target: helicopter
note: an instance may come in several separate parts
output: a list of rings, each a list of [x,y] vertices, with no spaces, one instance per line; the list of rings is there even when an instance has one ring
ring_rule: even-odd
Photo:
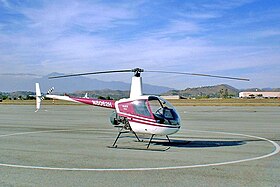
[[[143,95],[142,79],[141,75],[144,71],[144,69],[138,68],[133,69],[115,70],[94,72],[73,74],[49,77],[49,79],[53,79],[98,74],[121,73],[131,72],[134,73],[131,82],[130,97],[121,99],[117,101],[113,100],[98,99],[92,98],[84,97],[73,97],[66,95],[63,96],[59,95],[53,95],[51,94],[55,87],[52,87],[45,95],[41,93],[39,83],[35,83],[36,91],[36,112],[40,109],[41,101],[47,98],[68,101],[106,108],[113,109],[110,119],[113,126],[119,129],[118,135],[110,148],[118,148],[117,142],[121,135],[125,133],[133,133],[138,142],[143,142],[138,135],[141,134],[150,135],[150,137],[146,149],[150,149],[149,148],[154,136],[165,136],[170,144],[170,140],[169,136],[178,132],[181,126],[181,119],[179,114],[171,103],[159,96],[153,95]],[[144,72],[157,73],[164,73],[184,75],[189,75],[210,77],[236,80],[249,81],[249,79],[215,75],[192,73],[165,71],[146,71]]]

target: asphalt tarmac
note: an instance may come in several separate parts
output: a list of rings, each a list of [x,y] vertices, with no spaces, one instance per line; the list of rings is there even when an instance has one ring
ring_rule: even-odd
[[[118,142],[120,149],[108,148],[114,141],[117,135],[117,130],[112,127],[109,121],[111,110],[87,106],[45,106],[35,114],[35,106],[0,105],[0,186],[227,186],[280,186],[280,159],[279,155],[280,131],[280,107],[177,107],[182,119],[182,127],[178,133],[170,136],[171,144],[163,137],[156,137],[151,144],[149,151],[143,150],[147,145],[149,136],[139,136],[145,142],[137,142],[134,136],[129,134],[123,135]],[[168,151],[158,151],[169,147]]]

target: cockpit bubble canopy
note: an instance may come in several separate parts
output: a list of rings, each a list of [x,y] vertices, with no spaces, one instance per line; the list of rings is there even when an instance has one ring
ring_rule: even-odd
[[[160,97],[156,96],[149,96],[148,99],[148,103],[149,101],[150,108],[154,116],[157,121],[157,123],[167,124],[170,125],[174,125],[179,126],[181,120],[179,115],[174,106],[166,100]]]

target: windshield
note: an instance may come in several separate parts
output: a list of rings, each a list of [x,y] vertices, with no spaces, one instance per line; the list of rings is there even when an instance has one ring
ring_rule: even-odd
[[[147,104],[147,100],[136,100],[132,102],[134,108],[134,112],[138,115],[145,117],[151,117],[150,111],[148,109]]]
[[[154,96],[151,96],[148,98],[151,110],[154,116],[158,123],[174,125],[180,125],[180,119],[179,115],[173,106],[167,101],[162,98]]]

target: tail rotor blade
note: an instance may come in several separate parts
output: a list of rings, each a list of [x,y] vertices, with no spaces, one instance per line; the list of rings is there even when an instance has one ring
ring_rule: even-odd
[[[53,92],[54,88],[55,87],[53,87],[49,89],[47,93],[47,94],[51,94]]]

